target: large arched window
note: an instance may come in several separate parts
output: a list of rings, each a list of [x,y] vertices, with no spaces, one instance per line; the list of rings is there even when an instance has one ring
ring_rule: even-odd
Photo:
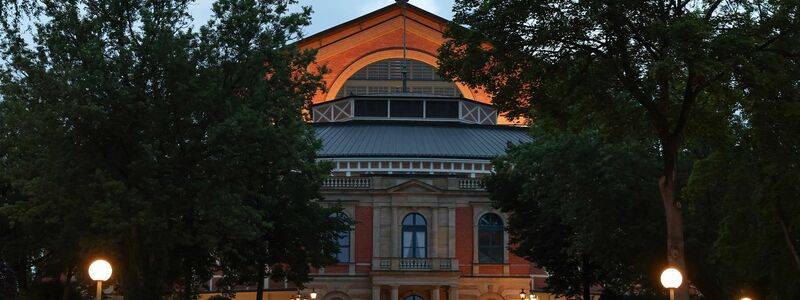
[[[423,298],[417,295],[410,295],[406,297],[405,296],[404,300],[423,300]]]
[[[350,250],[351,246],[350,231],[346,230],[339,233],[337,240],[339,247],[339,252],[335,255],[339,263],[350,263]],[[330,215],[331,218],[348,219],[348,216],[343,213],[339,212],[340,213],[334,213]]]
[[[479,218],[478,235],[478,257],[479,263],[503,263],[504,257],[504,239],[503,220],[497,215],[492,213],[488,213]]]
[[[370,64],[353,74],[345,83],[337,94],[337,98],[353,95],[373,95],[391,93],[397,93],[402,91],[402,79],[403,59],[384,59]],[[420,61],[408,59],[407,82],[407,92],[443,96],[461,96],[460,92],[454,83],[443,79],[436,73],[436,69],[432,66]]]
[[[426,242],[427,225],[423,216],[417,213],[411,213],[404,218],[402,223],[403,225],[402,229],[403,233],[402,238],[402,257],[407,258],[425,258],[427,253]]]

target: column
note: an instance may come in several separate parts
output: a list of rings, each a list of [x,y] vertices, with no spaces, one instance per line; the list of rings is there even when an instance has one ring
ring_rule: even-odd
[[[440,300],[440,288],[439,286],[435,286],[431,291],[430,299],[433,300]]]
[[[459,298],[458,293],[459,289],[457,285],[451,285],[449,289],[449,299],[447,300],[458,300]]]
[[[386,256],[386,253],[381,253],[380,248],[380,235],[381,229],[380,225],[381,217],[381,213],[384,206],[380,206],[373,204],[373,226],[372,230],[373,246],[372,244],[373,250],[373,255],[370,259],[377,257]]]
[[[396,206],[392,206],[391,209],[392,218],[391,223],[391,237],[392,241],[388,244],[391,246],[391,256],[397,258],[395,257],[400,257],[400,253],[401,243],[400,239],[399,234],[398,222],[402,222],[398,218],[398,210]]]
[[[455,250],[456,242],[456,220],[455,207],[448,207],[448,233],[447,240],[449,241],[448,246],[448,258],[456,258],[456,248]],[[460,266],[454,266],[457,268]]]
[[[394,285],[395,286],[391,286],[390,300],[398,300],[399,294],[398,286]]]
[[[430,249],[430,257],[437,258],[439,257],[439,222],[438,218],[439,212],[439,207],[433,207],[431,211],[432,211],[431,222],[431,229],[430,227],[431,236],[429,245]]]
[[[381,300],[380,297],[380,293],[381,291],[380,286],[376,285],[373,285],[372,290],[372,300]]]

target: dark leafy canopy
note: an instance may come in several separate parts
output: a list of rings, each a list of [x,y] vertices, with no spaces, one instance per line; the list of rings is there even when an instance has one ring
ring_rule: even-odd
[[[744,117],[744,129],[782,146],[768,154],[777,160],[797,157],[797,145],[788,134],[771,138],[772,134],[794,130],[789,118],[797,113],[798,69],[800,34],[800,3],[792,1],[619,1],[463,0],[456,3],[454,21],[467,27],[452,26],[447,33],[450,38],[441,49],[441,71],[447,76],[485,89],[494,96],[494,103],[512,117],[523,116],[543,127],[577,130],[597,127],[604,141],[638,142],[658,145],[662,167],[659,184],[667,225],[668,261],[688,272],[688,280],[710,296],[719,282],[693,279],[705,270],[697,264],[684,265],[683,213],[688,212],[692,222],[703,219],[694,211],[687,211],[680,192],[679,175],[689,170],[680,171],[680,158],[693,147],[710,147],[712,152],[732,144],[723,142],[733,130],[732,122],[737,116]],[[797,245],[796,224],[787,224],[790,241]],[[688,253],[698,256],[687,261],[705,261],[704,252]],[[780,175],[781,186],[787,187],[792,177]],[[787,244],[782,250],[790,258],[796,251]],[[680,290],[677,296],[686,300],[689,291]],[[790,215],[800,215],[799,211],[785,211]]]
[[[486,184],[495,205],[510,214],[508,228],[515,253],[537,263],[549,273],[547,290],[569,298],[590,299],[586,294],[593,286],[603,286],[606,294],[631,292],[629,288],[632,282],[642,285],[633,295],[648,295],[658,288],[657,266],[663,265],[663,248],[659,246],[663,236],[663,227],[649,221],[664,217],[653,198],[657,196],[656,184],[652,179],[658,172],[658,164],[651,152],[656,150],[638,145],[612,144],[603,143],[593,131],[576,134],[565,132],[546,132],[538,130],[536,136],[540,137],[530,144],[514,147],[495,161],[495,173],[487,179]]]
[[[128,299],[156,299],[174,293],[186,298],[216,270],[224,269],[232,280],[259,282],[259,274],[287,278],[300,283],[308,281],[309,267],[332,262],[337,248],[334,236],[348,225],[348,221],[326,217],[337,209],[326,209],[317,204],[319,186],[329,168],[314,161],[319,143],[302,115],[311,96],[320,88],[320,72],[310,72],[315,52],[298,50],[291,42],[299,37],[301,27],[309,23],[309,8],[290,14],[291,0],[257,1],[221,0],[214,4],[214,17],[197,32],[193,32],[187,11],[192,1],[86,1],[23,1],[26,13],[36,13],[30,46],[23,39],[24,22],[9,22],[16,12],[13,5],[3,6],[2,69],[0,76],[0,175],[21,197],[4,199],[0,212],[3,256],[17,272],[21,293],[31,293],[42,279],[77,276],[82,284],[89,283],[85,271],[90,259],[103,255],[115,266],[115,282]],[[64,294],[73,289],[70,282],[63,282]]]
[[[784,59],[770,55],[752,56],[752,61],[737,78],[747,87],[742,91],[741,114],[732,119],[728,135],[697,163],[685,192],[691,210],[704,210],[703,203],[719,203],[715,208],[722,217],[716,241],[709,251],[710,260],[725,267],[717,272],[719,282],[727,286],[743,288],[750,293],[766,299],[794,299],[800,297],[800,258],[797,253],[800,242],[800,204],[797,200],[800,196],[800,147],[797,142],[800,138],[800,63],[797,59]],[[800,44],[796,38],[794,45]]]

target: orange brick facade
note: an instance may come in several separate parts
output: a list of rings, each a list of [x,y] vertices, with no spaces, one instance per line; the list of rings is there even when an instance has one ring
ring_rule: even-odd
[[[326,66],[330,72],[324,75],[327,91],[318,93],[313,100],[314,104],[334,99],[340,88],[349,77],[368,64],[385,59],[403,57],[403,13],[406,13],[406,32],[407,58],[421,61],[434,66],[438,66],[436,57],[440,46],[445,41],[442,34],[447,23],[417,10],[394,8],[387,11],[354,20],[343,25],[305,39],[299,44],[302,49],[317,49],[317,66]],[[480,90],[471,90],[462,84],[456,83],[459,89],[466,98],[490,104],[490,97]]]

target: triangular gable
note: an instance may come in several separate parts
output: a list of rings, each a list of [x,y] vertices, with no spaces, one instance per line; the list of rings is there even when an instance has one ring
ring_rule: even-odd
[[[298,45],[302,48],[322,48],[332,43],[348,37],[356,33],[372,27],[377,26],[398,17],[402,16],[403,10],[398,4],[391,4],[382,8],[317,33],[298,41]],[[406,4],[405,10],[408,21],[416,22],[440,33],[444,32],[445,27],[449,21],[439,16],[411,4]]]
[[[394,193],[440,193],[443,191],[436,187],[416,179],[413,179],[387,189],[387,192]]]

